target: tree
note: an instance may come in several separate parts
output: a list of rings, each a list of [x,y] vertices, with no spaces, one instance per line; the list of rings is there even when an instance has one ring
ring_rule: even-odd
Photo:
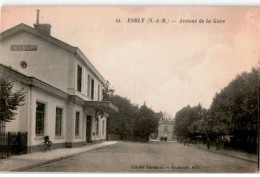
[[[139,137],[139,138],[144,140],[147,141],[149,140],[149,136],[152,132],[153,133],[157,132],[157,128],[159,123],[159,119],[153,111],[154,110],[149,109],[145,104],[138,110],[135,120],[134,132],[135,136]]]
[[[9,79],[5,76],[1,76],[0,81],[0,121],[9,122],[12,120],[14,120],[14,118],[16,114],[15,112],[18,108],[18,107],[23,105],[22,103],[24,100],[25,95],[24,94],[22,91],[23,90],[16,91],[18,92],[13,93],[12,90],[14,83],[8,80]]]
[[[109,99],[109,97],[113,96],[115,90],[111,88],[111,83],[110,85],[109,81],[106,81],[105,85],[103,85],[103,99],[104,101],[108,101]]]
[[[121,97],[122,96],[117,95],[113,95],[109,97],[109,101],[113,103],[119,108],[119,112],[115,114],[112,114],[110,119],[108,119],[109,123],[108,124],[108,133],[111,134],[119,134],[121,139],[129,135],[129,137],[134,138],[131,140],[140,140],[145,141],[149,140],[149,134],[157,132],[159,121],[162,115],[162,113],[154,113],[154,111],[147,107],[145,104],[139,108],[137,105],[131,103],[129,99]]]
[[[175,120],[175,127],[174,131],[177,136],[185,138],[194,136],[198,134],[201,130],[201,125],[203,121],[203,117],[205,113],[206,110],[202,108],[202,107],[199,103],[197,106],[191,107],[189,105],[183,108],[179,111],[176,113]]]
[[[228,134],[237,135],[237,137],[241,137],[252,136],[256,138],[257,134],[256,132],[257,130],[258,108],[259,76],[258,69],[253,67],[250,73],[244,72],[236,77],[234,80],[230,82],[228,86],[223,89],[214,97],[213,102],[210,108],[211,124],[216,128],[213,128],[214,133],[219,134]]]
[[[257,152],[257,139],[258,131],[257,127],[259,103],[258,101],[260,92],[259,88],[259,67],[257,68],[252,68],[251,72],[244,72],[239,75],[224,88],[220,92],[216,94],[210,107],[208,110],[202,109],[200,105],[192,108],[190,106],[186,106],[176,113],[175,124],[175,134],[185,138],[198,135],[205,135],[211,137],[216,138],[222,135],[232,135],[232,147],[251,152]]]
[[[126,135],[131,135],[133,134],[134,118],[137,112],[138,108],[137,106],[132,104],[129,99],[121,97],[122,96],[116,95],[110,95],[110,98],[109,96],[108,101],[110,101],[114,104],[119,108],[119,112],[114,114],[111,114],[110,116],[111,118],[107,120],[109,121],[108,126],[108,132],[111,134],[118,134],[122,137],[124,137]]]
[[[204,108],[200,108],[194,111],[196,112],[194,113],[196,116],[195,120],[194,120],[188,128],[189,135],[193,137],[197,136],[198,135],[203,135],[207,134],[208,131],[206,122],[207,118],[207,110]]]

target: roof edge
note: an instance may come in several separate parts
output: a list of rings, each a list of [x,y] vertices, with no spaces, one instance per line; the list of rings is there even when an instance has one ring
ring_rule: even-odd
[[[12,68],[2,64],[0,64],[0,72],[1,74],[1,69],[5,75],[10,76],[14,79],[19,81],[26,85],[27,85],[39,88],[40,89],[42,89],[47,92],[51,92],[50,93],[63,98],[68,98],[69,94],[49,84],[34,77],[27,76]]]
[[[76,52],[79,57],[84,61],[90,70],[92,70],[93,74],[97,76],[102,83],[103,84],[105,84],[106,81],[103,77],[94,66],[88,59],[84,54],[79,48],[75,48],[77,49],[77,52]]]
[[[70,52],[75,55],[76,53],[83,61],[93,73],[102,83],[103,84],[105,84],[106,80],[103,77],[94,66],[88,59],[81,50],[77,47],[75,47],[64,42],[54,37],[41,32],[23,23],[20,24],[0,33],[0,41],[5,39],[12,35],[21,30],[24,30],[41,38],[58,46]]]

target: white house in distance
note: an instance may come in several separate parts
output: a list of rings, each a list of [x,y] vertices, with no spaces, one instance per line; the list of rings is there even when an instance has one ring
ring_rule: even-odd
[[[176,136],[174,134],[174,121],[169,119],[165,119],[161,118],[159,122],[158,133],[158,138],[156,139],[160,140],[162,136],[163,137],[167,137],[168,142],[169,141],[176,140]]]
[[[106,139],[107,120],[110,112],[117,112],[118,108],[110,102],[106,101],[102,101],[102,93],[105,80],[90,62],[80,49],[63,42],[51,36],[51,24],[39,24],[39,11],[36,23],[33,28],[24,24],[20,24],[1,33],[0,38],[0,52],[1,56],[0,63],[0,76],[4,75],[14,82],[14,91],[23,88],[26,95],[24,105],[17,110],[17,114],[14,121],[6,123],[6,132],[28,132],[27,142],[28,146],[28,152],[38,151],[42,148],[41,144],[44,136],[49,136],[53,144],[53,148],[64,147],[72,147],[82,145],[93,142],[101,141]]]

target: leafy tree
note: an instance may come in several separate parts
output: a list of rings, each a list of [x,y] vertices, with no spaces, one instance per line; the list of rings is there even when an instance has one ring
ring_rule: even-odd
[[[258,102],[260,90],[259,89],[259,67],[257,68],[252,68],[251,73],[244,72],[239,75],[218,93],[217,92],[209,109],[210,110],[202,109],[200,105],[194,107],[186,106],[176,113],[175,124],[175,134],[184,138],[198,135],[206,135],[215,138],[221,135],[233,135],[231,147],[236,148],[238,147],[249,152],[256,152],[257,148],[257,137],[258,131],[257,127],[258,115],[258,109],[259,105]]]
[[[135,105],[131,104],[130,100],[129,100],[126,98],[121,97],[118,95],[111,95],[108,100],[115,104],[119,109],[119,112],[111,115],[108,123],[108,132],[111,134],[119,134],[121,137],[122,138],[126,135],[131,135],[133,134],[134,118],[136,114],[138,107]]]
[[[221,92],[216,95],[210,108],[210,114],[211,118],[210,122],[214,128],[213,127],[213,132],[217,134],[231,134],[236,135],[240,137],[249,136],[256,136],[257,127],[258,109],[259,76],[258,72],[259,68],[253,68],[250,73],[245,72],[237,76],[228,86],[221,90]]]
[[[14,93],[12,92],[13,84],[14,86],[13,82],[9,81],[7,77],[5,76],[1,76],[0,79],[0,121],[9,122],[12,120],[14,120],[15,114],[16,116],[15,110],[17,110],[19,106],[20,106],[24,105],[21,103],[24,101],[24,97],[25,97],[24,93],[20,90]]]
[[[109,81],[106,81],[105,85],[103,87],[103,99],[104,101],[108,101],[109,99],[109,97],[113,96],[115,90],[111,88],[111,83],[110,85]]]
[[[206,111],[199,103],[197,106],[191,107],[189,105],[183,108],[179,111],[176,113],[175,120],[175,130],[174,128],[175,133],[178,137],[182,137],[185,138],[194,136],[198,134],[202,131],[201,126],[203,122],[203,117]]]
[[[136,119],[135,120],[134,132],[135,136],[139,137],[145,140],[149,140],[149,135],[152,133],[158,132],[157,131],[159,119],[158,116],[154,115],[156,114],[144,104],[139,110],[138,110]]]
[[[131,103],[129,99],[121,97],[122,96],[117,95],[113,95],[109,97],[109,101],[113,102],[119,109],[119,112],[115,114],[112,114],[110,119],[108,119],[108,133],[111,134],[119,134],[121,139],[124,139],[124,137],[129,136],[133,138],[133,137],[137,138],[134,140],[142,140],[144,141],[149,140],[149,134],[157,132],[158,124],[160,118],[161,112],[160,114],[156,114],[144,104],[139,109],[137,105]]]
[[[222,89],[220,93],[217,93],[209,110],[209,117],[208,126],[212,126],[211,133],[218,135],[228,134],[233,136],[232,147],[241,149],[251,153],[257,152],[257,136],[258,132],[257,127],[258,113],[259,83],[259,68],[252,68],[251,73],[244,72],[236,77],[233,81],[230,82],[228,86]]]
[[[205,123],[207,118],[207,110],[204,108],[200,109],[200,108],[194,111],[196,111],[195,113],[196,117],[195,119],[188,128],[189,135],[194,137],[194,136],[207,134],[207,130],[206,127],[207,127]]]

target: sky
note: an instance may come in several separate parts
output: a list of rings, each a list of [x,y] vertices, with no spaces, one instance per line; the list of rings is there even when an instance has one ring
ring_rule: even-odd
[[[170,7],[81,7],[1,7],[1,32],[22,23],[32,26],[36,21],[36,9],[40,9],[40,23],[47,23],[52,24],[51,35],[73,46],[78,46],[104,78],[109,81],[117,94],[130,99],[132,103],[141,105],[145,102],[147,106],[156,111],[168,112],[173,118],[178,110],[188,105],[194,106],[200,103],[204,108],[209,108],[215,95],[239,74],[245,71],[250,71],[253,66],[258,66],[260,59],[260,19],[260,7]],[[169,23],[127,23],[128,18],[140,18],[157,20],[157,18],[169,20]],[[198,20],[203,19],[205,23],[180,23],[180,20]],[[213,23],[214,19],[226,21],[223,23]],[[120,19],[121,23],[117,23],[115,19]],[[212,23],[206,23],[207,18]]]

